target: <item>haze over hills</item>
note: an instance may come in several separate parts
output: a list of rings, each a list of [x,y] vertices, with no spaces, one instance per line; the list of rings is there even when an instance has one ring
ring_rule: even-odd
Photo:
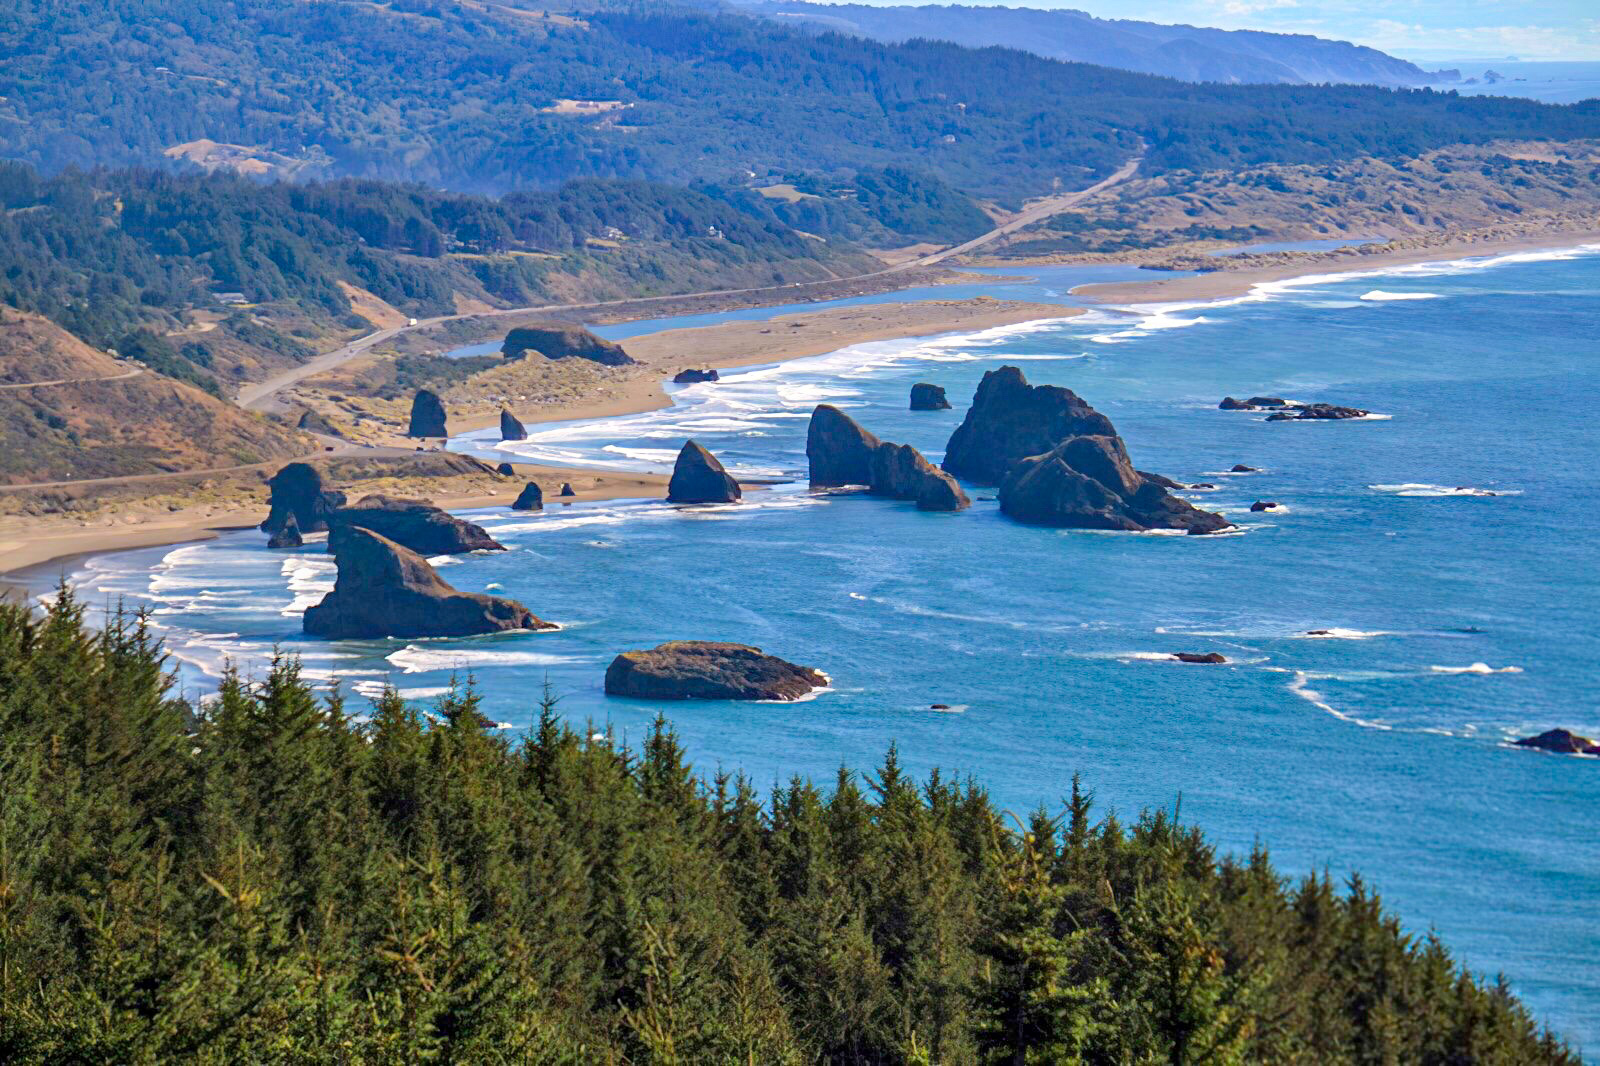
[[[1312,84],[1339,83],[1415,86],[1453,80],[1454,72],[1434,73],[1372,48],[1314,36],[1162,24],[1126,19],[1103,19],[1075,10],[951,5],[885,6],[737,0],[736,8],[770,19],[809,25],[887,42],[901,42],[917,38],[949,41],[971,47],[998,46],[1015,48],[1055,59],[1082,62],[1198,82]]]

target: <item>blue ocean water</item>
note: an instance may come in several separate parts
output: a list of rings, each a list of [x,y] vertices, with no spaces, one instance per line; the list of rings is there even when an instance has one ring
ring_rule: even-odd
[[[1473,85],[1457,83],[1434,86],[1443,91],[1453,90],[1465,96],[1488,95],[1529,98],[1555,104],[1568,104],[1600,97],[1600,61],[1531,61],[1470,59],[1459,61],[1430,61],[1423,63],[1427,68],[1459,69],[1463,78],[1478,81]],[[1486,83],[1482,77],[1490,70],[1503,76],[1501,80]]]
[[[1273,284],[1237,301],[1091,314],[960,336],[864,344],[824,357],[727,373],[720,384],[673,387],[672,409],[599,422],[532,426],[528,442],[454,441],[485,455],[663,470],[689,435],[745,474],[796,478],[731,507],[676,508],[655,501],[552,506],[543,513],[470,512],[512,551],[439,560],[448,581],[517,598],[561,630],[460,640],[325,643],[299,634],[299,612],[332,585],[333,565],[315,542],[294,553],[268,552],[259,533],[92,559],[78,576],[89,596],[151,606],[192,691],[202,691],[230,657],[257,668],[276,643],[303,656],[309,673],[372,695],[388,680],[422,701],[472,672],[490,716],[516,730],[531,722],[546,678],[570,719],[640,738],[659,706],[603,696],[602,672],[615,652],[679,637],[744,641],[827,672],[833,687],[799,704],[685,704],[665,707],[699,767],[741,769],[762,785],[799,773],[826,779],[841,764],[870,769],[895,740],[907,765],[974,773],[1011,809],[1058,803],[1075,771],[1121,813],[1174,804],[1228,850],[1265,842],[1284,872],[1359,870],[1418,934],[1434,930],[1477,971],[1504,972],[1539,1016],[1580,1045],[1600,1050],[1600,855],[1592,844],[1600,762],[1510,749],[1506,739],[1558,726],[1600,733],[1600,585],[1592,493],[1600,433],[1600,247]],[[837,403],[884,439],[911,442],[936,461],[983,372],[1012,362],[1036,382],[1071,386],[1115,421],[1139,467],[1215,487],[1189,496],[1236,519],[1240,534],[1205,538],[1054,531],[1011,524],[981,487],[971,512],[939,516],[863,495],[811,494],[803,484],[805,419],[816,402]],[[1215,408],[1221,396],[1260,393],[1364,407],[1386,417],[1335,423],[1277,423]],[[908,412],[908,386],[923,379],[945,385],[956,411]],[[1069,280],[1041,271],[1037,282],[977,284],[973,291],[1063,293]],[[1186,666],[1166,657],[1175,651],[1223,652],[1229,666]],[[1250,514],[1252,500],[1278,501],[1280,512]],[[1224,474],[1236,462],[1262,472]]]

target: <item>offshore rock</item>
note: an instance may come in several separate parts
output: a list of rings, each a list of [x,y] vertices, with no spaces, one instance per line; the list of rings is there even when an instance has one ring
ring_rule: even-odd
[[[1222,654],[1213,652],[1203,654],[1199,653],[1179,652],[1174,656],[1179,662],[1194,664],[1223,664],[1228,661]]]
[[[915,501],[920,511],[957,511],[970,507],[970,501],[952,476],[933,466],[912,446],[881,442],[873,455],[869,487],[872,494],[889,498]]]
[[[1600,746],[1590,739],[1565,729],[1558,728],[1547,731],[1536,736],[1518,739],[1513,743],[1517,746],[1564,754],[1600,755]]]
[[[519,359],[536,352],[548,359],[580,358],[608,366],[626,366],[635,362],[619,345],[601,338],[580,326],[557,323],[515,328],[508,333],[501,350],[506,359]]]
[[[1259,472],[1258,468],[1251,467],[1244,464],[1234,464],[1229,471],[1233,473],[1248,473]]]
[[[538,483],[529,481],[512,504],[510,509],[522,511],[542,510],[543,504],[542,491]]]
[[[367,529],[425,557],[482,550],[505,550],[482,527],[454,516],[425,501],[370,494],[353,505],[339,508],[329,520],[334,529],[351,526]]]
[[[667,499],[668,503],[726,503],[741,500],[742,492],[738,483],[709,451],[692,439],[682,446],[669,483]]]
[[[680,384],[711,382],[719,382],[719,372],[714,368],[690,368],[679,371],[673,378],[673,383]]]
[[[821,404],[814,409],[808,428],[806,451],[810,469],[810,483],[815,486],[870,485],[872,475],[872,456],[881,443],[878,438],[858,425],[855,421],[831,405]]]
[[[515,469],[511,463],[503,461],[494,468],[496,473],[502,476],[515,476],[516,472]]]
[[[648,650],[627,651],[617,656],[606,670],[604,691],[609,695],[659,700],[796,700],[828,684],[827,678],[817,671],[763,653],[759,648],[733,643],[690,641],[673,641]]]
[[[378,534],[357,526],[337,527],[329,539],[339,571],[334,589],[304,613],[303,628],[307,634],[334,639],[453,637],[509,630],[554,629],[515,601],[457,590],[441,579],[423,557]]]
[[[521,441],[527,438],[525,426],[508,409],[503,408],[500,414],[500,429],[502,441]]]
[[[570,482],[564,482],[561,487],[558,494],[561,497],[574,497],[576,494]]]
[[[1045,454],[1031,457],[1017,463],[1000,487],[999,499],[1002,512],[1022,522],[1056,527],[1132,531],[1159,529],[1182,530],[1191,534],[1215,533],[1229,527],[1228,521],[1218,514],[1201,510],[1170,494],[1161,484],[1144,478],[1131,464],[1122,441],[1113,434],[1070,437]]]
[[[440,397],[429,389],[419,389],[414,397],[407,436],[415,438],[445,437],[449,436],[446,421],[446,413]]]
[[[1371,413],[1365,410],[1322,403],[1305,405],[1291,405],[1288,409],[1268,416],[1267,421],[1305,420],[1336,420],[1365,418]]]
[[[909,409],[915,411],[947,410],[952,409],[943,387],[929,383],[916,383],[911,387]]]
[[[1019,368],[1007,366],[985,373],[965,418],[950,438],[942,468],[962,480],[995,486],[1003,481],[1014,464],[1050,451],[1066,438],[1081,436],[1116,436],[1110,421],[1070,390],[1056,386],[1030,386]]]
[[[296,462],[285,465],[267,482],[269,490],[269,517],[260,525],[261,530],[270,534],[280,531],[291,518],[302,533],[322,532],[329,528],[329,518],[334,511],[346,503],[345,493],[327,489],[320,471],[307,463]]]
[[[294,515],[290,513],[287,517],[282,527],[271,534],[268,541],[268,549],[276,549],[297,548],[303,546],[304,542]]]
[[[1280,505],[1275,501],[1261,501],[1259,500],[1252,503],[1250,507],[1250,512],[1265,512],[1277,509]]]

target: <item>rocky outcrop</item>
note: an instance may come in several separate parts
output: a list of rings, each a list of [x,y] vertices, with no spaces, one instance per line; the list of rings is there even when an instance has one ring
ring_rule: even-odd
[[[344,493],[328,489],[319,470],[303,461],[285,465],[267,482],[269,490],[269,517],[260,525],[261,530],[270,534],[282,530],[291,517],[301,533],[323,532],[329,528],[329,517],[347,501]]]
[[[714,368],[690,368],[679,371],[672,380],[675,384],[686,384],[719,381],[719,372]]]
[[[1276,510],[1280,505],[1275,501],[1261,501],[1259,500],[1252,503],[1250,507],[1250,512],[1266,512]]]
[[[515,476],[516,472],[514,466],[509,462],[500,462],[494,469],[497,474],[508,477]]]
[[[1132,531],[1159,529],[1182,530],[1191,534],[1215,533],[1230,526],[1221,515],[1195,508],[1133,468],[1122,442],[1115,434],[1071,436],[1045,454],[1027,458],[1014,465],[999,489],[1000,510],[1018,521],[1056,527]]]
[[[561,497],[574,497],[576,494],[574,489],[570,482],[564,482],[561,486],[558,495]]]
[[[304,542],[294,515],[290,513],[281,527],[270,535],[268,542],[268,549],[285,549],[302,547]]]
[[[1547,731],[1536,736],[1519,739],[1513,743],[1519,746],[1557,753],[1600,756],[1600,746],[1590,739],[1565,729],[1558,728]]]
[[[1221,653],[1198,653],[1180,652],[1175,654],[1175,658],[1180,662],[1192,664],[1224,664],[1228,661]]]
[[[601,338],[580,326],[558,323],[514,328],[508,334],[500,350],[506,359],[524,358],[531,353],[541,355],[547,359],[581,358],[607,366],[626,366],[635,362],[619,345]]]
[[[962,480],[995,486],[1004,480],[1013,466],[1026,458],[1046,454],[1067,438],[1081,436],[1116,436],[1110,421],[1070,390],[1056,386],[1031,386],[1017,367],[1007,366],[985,373],[965,418],[950,438],[942,468]]]
[[[527,439],[527,433],[524,425],[507,409],[503,408],[500,414],[500,429],[502,441],[520,441]]]
[[[368,529],[357,526],[336,527],[329,540],[339,570],[334,589],[304,613],[303,628],[307,634],[332,639],[452,637],[511,630],[555,629],[512,600],[454,590],[420,555]]]
[[[916,383],[911,387],[909,409],[915,411],[947,410],[952,409],[943,387],[929,383]]]
[[[1219,409],[1226,410],[1239,410],[1248,411],[1262,409],[1283,408],[1291,405],[1281,397],[1261,396],[1253,396],[1241,401],[1230,396],[1224,398],[1219,404]]]
[[[736,502],[742,498],[742,492],[738,483],[709,451],[692,439],[685,442],[677,458],[668,488],[667,502],[684,504]]]
[[[505,550],[482,527],[454,516],[425,501],[370,494],[353,505],[338,508],[328,520],[334,529],[352,526],[367,529],[425,557],[482,550]]]
[[[310,409],[304,409],[297,423],[297,428],[301,430],[328,436],[343,438],[344,435],[323,416],[319,413]]]
[[[1259,472],[1258,468],[1251,467],[1244,464],[1234,464],[1229,471],[1233,473],[1250,473]]]
[[[535,482],[529,481],[510,507],[514,510],[524,511],[541,510],[543,506],[543,495],[540,486]]]
[[[447,437],[448,433],[445,409],[439,396],[429,389],[419,389],[414,397],[407,436],[417,438]]]
[[[881,441],[832,405],[820,405],[814,410],[808,431],[807,454],[810,461],[810,482],[815,486],[865,485],[873,495],[916,502],[920,510],[953,511],[970,507],[970,502],[953,477],[930,464],[914,447]]]
[[[1333,420],[1356,419],[1368,417],[1370,412],[1365,410],[1322,403],[1305,405],[1294,404],[1283,410],[1268,416],[1266,421],[1309,420]]]
[[[796,700],[827,684],[827,678],[817,671],[763,653],[759,648],[731,643],[674,640],[652,649],[623,652],[612,661],[605,674],[605,691],[608,695],[657,700]]]

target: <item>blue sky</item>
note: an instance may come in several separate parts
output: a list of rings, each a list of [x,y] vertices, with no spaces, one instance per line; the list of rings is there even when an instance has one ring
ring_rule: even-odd
[[[1005,2],[1010,6],[1074,8],[1105,18],[1132,18],[1161,22],[1310,34],[1353,41],[1414,59],[1500,58],[1513,55],[1526,60],[1600,60],[1600,0],[960,0],[966,3]],[[926,0],[893,0],[897,2],[930,2]]]

